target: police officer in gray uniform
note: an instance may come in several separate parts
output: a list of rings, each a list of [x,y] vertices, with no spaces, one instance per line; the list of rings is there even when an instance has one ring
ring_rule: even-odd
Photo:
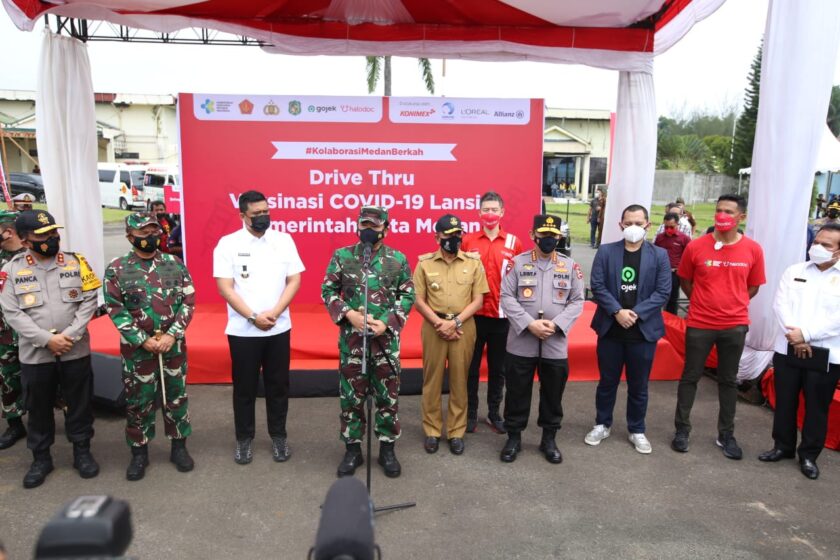
[[[88,324],[97,307],[97,296],[101,284],[82,255],[60,251],[59,226],[48,212],[37,210],[21,212],[14,223],[17,232],[27,250],[17,255],[3,267],[0,273],[0,305],[7,323],[18,333],[22,383],[28,417],[27,447],[33,452],[34,460],[23,481],[24,488],[33,488],[42,484],[53,468],[50,449],[55,437],[54,404],[58,385],[67,406],[65,421],[66,436],[73,445],[74,459],[73,465],[83,479],[98,475],[99,468],[90,451],[90,441],[93,435],[93,416],[91,408],[92,378]]]
[[[503,278],[501,290],[501,306],[510,323],[506,348],[505,379],[507,390],[505,401],[504,425],[509,437],[499,456],[503,462],[513,462],[521,448],[521,432],[526,428],[530,412],[534,373],[539,372],[540,390],[538,425],[544,430],[539,448],[548,461],[555,464],[562,462],[562,456],[556,445],[555,438],[563,417],[562,398],[568,377],[567,336],[583,309],[584,297],[583,275],[578,264],[556,250],[561,238],[561,218],[551,215],[536,215],[530,237],[536,244],[536,248],[514,257],[512,270]]]

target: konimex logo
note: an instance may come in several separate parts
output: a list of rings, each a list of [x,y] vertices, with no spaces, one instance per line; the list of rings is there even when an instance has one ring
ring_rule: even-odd
[[[209,99],[205,99],[204,103],[201,104],[201,108],[209,115],[215,111],[215,105],[214,101],[208,98]]]
[[[402,117],[430,117],[437,112],[432,108],[427,110],[402,110],[399,115]]]

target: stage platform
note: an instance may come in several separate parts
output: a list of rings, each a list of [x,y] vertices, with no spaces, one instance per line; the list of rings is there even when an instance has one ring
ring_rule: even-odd
[[[291,389],[293,396],[323,396],[337,393],[338,329],[330,320],[323,306],[294,305],[292,309],[292,324]],[[188,353],[188,382],[194,384],[231,383],[231,372],[228,345],[224,330],[227,318],[225,305],[198,305],[195,316],[187,331]],[[595,351],[596,337],[589,325],[596,306],[591,302],[586,302],[583,313],[572,330],[569,349],[570,381],[591,381],[599,378]],[[413,312],[403,332],[401,352],[403,372],[401,394],[418,394],[421,385],[422,351],[420,336],[421,317]],[[115,356],[119,355],[119,334],[108,317],[100,317],[90,323],[92,349],[95,353]],[[651,379],[666,380],[679,379],[682,367],[682,358],[669,341],[664,339],[659,342]],[[682,323],[681,319],[670,317],[678,325]]]

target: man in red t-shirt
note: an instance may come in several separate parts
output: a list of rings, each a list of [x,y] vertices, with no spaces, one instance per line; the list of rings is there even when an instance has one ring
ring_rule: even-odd
[[[733,435],[737,393],[736,377],[749,323],[749,301],[766,281],[762,247],[739,232],[737,226],[745,218],[746,202],[739,195],[722,195],[717,201],[714,231],[691,242],[685,250],[678,271],[683,291],[689,296],[689,309],[686,323],[685,364],[678,388],[675,422],[676,433],[671,445],[674,451],[687,452],[691,425],[689,419],[699,381],[704,369],[704,365],[713,345],[717,347],[718,361],[717,373],[719,396],[718,437],[716,442],[728,459],[742,459],[742,452]]]
[[[468,399],[467,432],[475,432],[477,425],[479,371],[485,343],[487,346],[488,378],[487,400],[488,408],[487,423],[496,433],[505,434],[503,422],[499,410],[503,398],[505,350],[508,330],[508,321],[500,307],[500,293],[501,279],[512,267],[512,258],[523,251],[521,242],[515,235],[505,232],[500,226],[500,221],[504,214],[504,203],[500,195],[491,191],[481,196],[479,215],[482,225],[481,231],[463,236],[462,251],[478,253],[484,267],[490,291],[485,294],[483,306],[475,315],[476,333],[475,348],[468,375]]]
[[[678,301],[680,289],[680,284],[677,272],[684,252],[691,240],[689,236],[679,230],[679,224],[680,216],[675,213],[667,213],[664,218],[663,225],[663,231],[655,237],[654,245],[665,249],[668,253],[672,276],[672,284],[670,297],[665,307],[665,311],[676,315],[678,311]]]
[[[172,221],[166,211],[166,206],[164,201],[155,201],[150,203],[150,212],[157,220],[161,227],[161,232],[159,248],[160,251],[166,253],[170,253],[170,250],[168,246],[168,238],[174,228]]]

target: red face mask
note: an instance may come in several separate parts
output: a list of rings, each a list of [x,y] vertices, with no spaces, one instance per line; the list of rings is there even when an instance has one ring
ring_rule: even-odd
[[[675,236],[677,233],[677,228],[674,226],[666,226],[664,229],[665,234],[669,236]]]
[[[489,213],[485,213],[480,215],[480,220],[485,228],[493,230],[499,224],[501,217],[497,214]]]
[[[731,230],[737,226],[737,220],[731,215],[723,212],[719,212],[715,214],[715,230],[722,232],[726,232]]]

